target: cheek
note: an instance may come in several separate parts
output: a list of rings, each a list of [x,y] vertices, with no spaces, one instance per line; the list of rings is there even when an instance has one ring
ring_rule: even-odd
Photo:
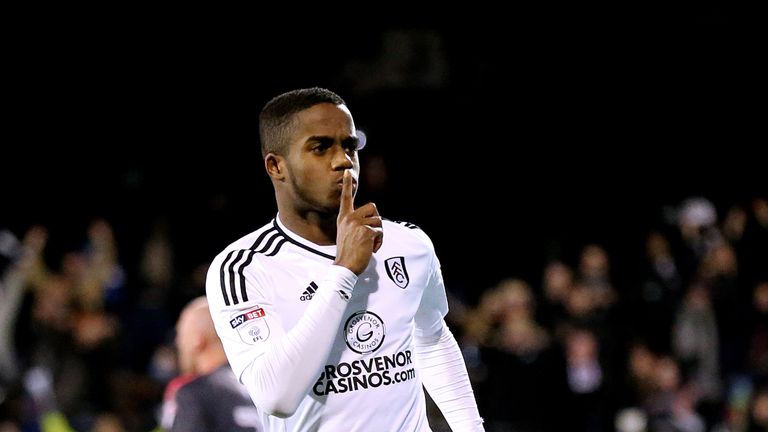
[[[308,171],[302,171],[294,174],[293,179],[293,185],[295,189],[301,193],[304,192],[304,193],[313,191],[317,189],[318,182]]]
[[[326,179],[323,171],[319,167],[309,164],[304,164],[299,166],[295,166],[291,171],[294,182],[295,185],[303,190],[315,190],[320,189]]]

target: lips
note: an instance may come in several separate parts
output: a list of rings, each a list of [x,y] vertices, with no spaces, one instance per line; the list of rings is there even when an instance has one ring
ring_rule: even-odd
[[[337,187],[333,189],[340,191],[338,192],[340,193],[343,189],[343,180],[340,180],[335,183]],[[352,183],[353,189],[353,194],[357,191],[358,185],[358,181],[353,179]]]
[[[352,181],[353,186],[357,187],[358,182],[357,180],[353,178]],[[343,185],[343,177],[336,182],[336,183],[340,185]]]

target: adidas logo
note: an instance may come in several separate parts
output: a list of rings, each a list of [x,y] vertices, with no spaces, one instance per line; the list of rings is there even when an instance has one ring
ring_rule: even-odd
[[[301,301],[307,301],[311,300],[318,287],[317,285],[313,280],[306,289],[305,289],[300,298]]]

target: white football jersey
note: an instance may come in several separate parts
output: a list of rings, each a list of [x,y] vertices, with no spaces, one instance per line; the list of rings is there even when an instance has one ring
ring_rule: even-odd
[[[360,275],[348,303],[329,356],[316,371],[317,380],[308,390],[296,412],[285,420],[264,414],[263,425],[270,431],[429,431],[421,380],[415,363],[413,343],[414,330],[430,334],[441,326],[448,309],[439,263],[430,239],[414,224],[383,220],[384,241],[379,251],[374,254],[366,270]],[[215,258],[208,272],[207,295],[215,325],[235,374],[242,380],[243,370],[264,353],[266,341],[281,337],[295,325],[311,301],[317,288],[316,280],[324,275],[335,259],[336,247],[316,245],[289,231],[279,220],[279,215],[267,225],[231,244]]]

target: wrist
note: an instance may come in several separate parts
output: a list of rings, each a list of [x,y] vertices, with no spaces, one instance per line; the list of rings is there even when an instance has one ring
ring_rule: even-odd
[[[333,286],[343,300],[347,301],[351,298],[352,292],[357,281],[358,277],[355,273],[346,267],[338,264],[335,264],[330,266],[325,276],[324,280],[328,282],[330,286]]]

